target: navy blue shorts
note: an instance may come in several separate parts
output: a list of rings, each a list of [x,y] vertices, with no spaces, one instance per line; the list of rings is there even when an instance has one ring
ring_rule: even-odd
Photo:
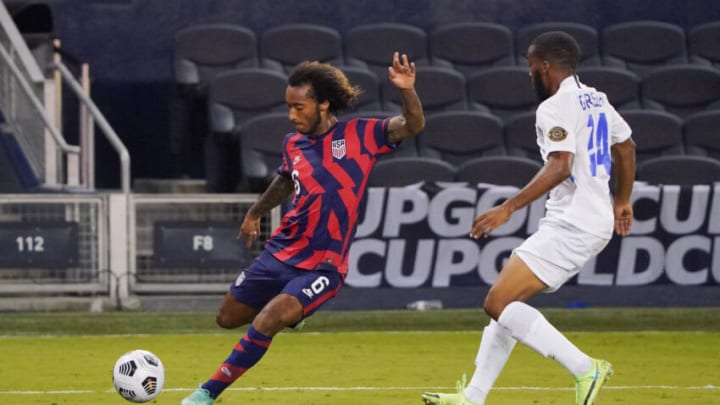
[[[299,269],[281,262],[265,250],[250,266],[240,274],[230,290],[236,300],[256,309],[261,309],[271,300],[280,293],[288,294],[297,298],[303,306],[303,317],[307,317],[314,312],[324,303],[336,295],[343,283],[343,278],[341,274],[335,271],[322,269],[310,271]]]

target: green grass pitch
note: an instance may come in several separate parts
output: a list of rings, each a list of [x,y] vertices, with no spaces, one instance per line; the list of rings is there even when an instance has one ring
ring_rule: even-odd
[[[422,404],[420,394],[426,390],[450,391],[462,373],[471,373],[481,331],[488,319],[478,310],[321,312],[310,318],[303,332],[288,331],[277,336],[264,359],[223,394],[216,404],[262,403],[267,404]],[[0,313],[0,403],[14,405],[37,404],[50,405],[129,404],[112,391],[111,368],[118,356],[134,347],[150,350],[161,358],[166,368],[166,388],[151,404],[176,404],[212,373],[243,332],[216,329],[211,313],[178,313],[110,312],[97,314],[81,313]],[[720,404],[720,308],[698,309],[541,309],[544,314],[588,354],[608,358],[617,371],[601,394],[597,404],[636,405]],[[574,403],[573,380],[560,365],[518,344],[486,405],[535,404],[570,404]]]

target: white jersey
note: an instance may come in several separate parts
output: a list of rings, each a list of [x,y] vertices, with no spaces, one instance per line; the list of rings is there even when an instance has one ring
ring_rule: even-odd
[[[566,151],[574,154],[570,177],[551,190],[546,205],[546,221],[568,223],[588,233],[609,239],[613,234],[614,216],[608,183],[611,171],[611,145],[627,140],[631,135],[631,129],[610,103],[604,93],[577,82],[575,76],[570,76],[561,82],[557,92],[539,105],[536,114],[537,141],[543,160],[547,161],[548,154],[555,151]]]

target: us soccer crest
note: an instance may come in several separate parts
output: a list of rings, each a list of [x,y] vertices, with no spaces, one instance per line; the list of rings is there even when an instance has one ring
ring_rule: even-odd
[[[346,148],[345,139],[341,139],[337,140],[333,140],[332,143],[332,154],[334,158],[339,159],[343,158],[346,154]]]

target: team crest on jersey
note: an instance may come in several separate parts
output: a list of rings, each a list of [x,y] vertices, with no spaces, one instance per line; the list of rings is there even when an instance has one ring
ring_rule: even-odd
[[[343,158],[346,154],[346,146],[345,139],[341,139],[337,140],[333,140],[332,143],[332,154],[334,158],[339,159]]]
[[[557,126],[552,128],[551,128],[548,134],[548,138],[552,141],[558,142],[562,141],[566,139],[568,134],[566,130],[561,127]]]

